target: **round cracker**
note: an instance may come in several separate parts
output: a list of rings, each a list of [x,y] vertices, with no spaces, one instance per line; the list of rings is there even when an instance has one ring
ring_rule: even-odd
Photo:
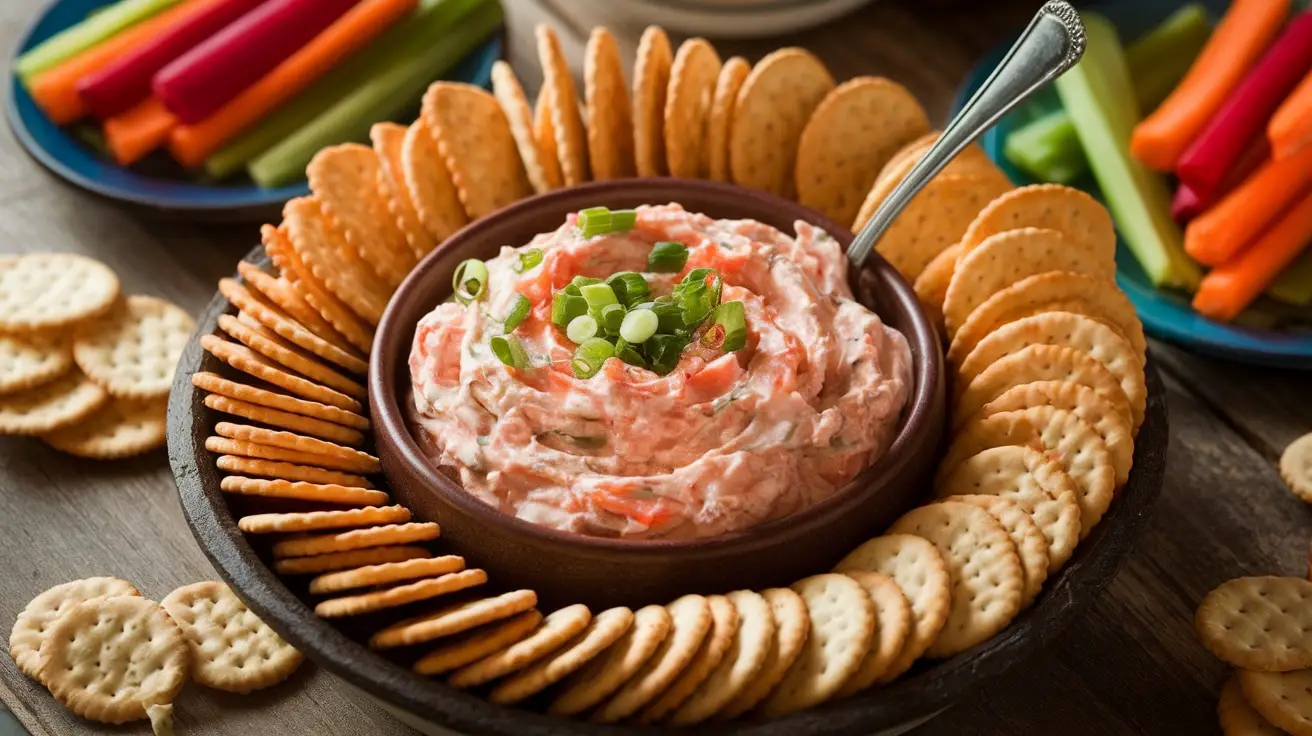
[[[290,499],[357,506],[386,505],[390,499],[386,492],[370,489],[278,479],[265,479],[230,475],[221,479],[220,488],[223,492],[236,494]]]
[[[342,393],[288,372],[280,366],[244,345],[227,341],[215,335],[202,335],[199,342],[204,350],[233,368],[306,399],[358,413],[363,410],[360,402]]]
[[[48,383],[16,393],[0,395],[0,434],[15,435],[39,435],[75,425],[104,407],[111,399],[106,391],[79,371],[71,371]]]
[[[1121,382],[1105,365],[1084,352],[1075,348],[1041,343],[1029,345],[996,360],[976,376],[962,389],[954,407],[953,426],[960,427],[986,404],[996,399],[1013,387],[1038,381],[1067,381],[1087,386],[1093,389],[1121,412],[1127,423],[1132,423],[1134,417]]]
[[[310,276],[344,304],[358,317],[374,327],[378,324],[392,292],[391,287],[379,280],[368,267],[361,263],[359,255],[346,242],[345,238],[331,223],[317,199],[310,197],[297,197],[284,204],[283,214],[289,243],[298,257],[310,270]]]
[[[364,441],[364,435],[359,431],[345,427],[335,423],[288,412],[277,410],[216,394],[206,394],[203,400],[205,406],[216,411],[268,425],[312,435],[349,445],[358,445]]]
[[[0,332],[50,331],[100,316],[114,305],[119,295],[120,283],[115,273],[101,262],[84,256],[68,253],[33,253],[16,256],[0,256]]]
[[[410,581],[460,572],[465,569],[465,561],[461,556],[445,555],[440,557],[420,558],[365,566],[353,569],[326,573],[311,580],[309,584],[309,593],[318,595],[358,589],[404,581]],[[347,511],[327,512],[314,512],[322,514],[339,514],[372,511],[376,509],[355,509]]]
[[[548,713],[555,715],[577,715],[599,704],[628,682],[655,654],[672,629],[672,618],[666,607],[651,605],[643,608],[635,613],[632,627],[600,655],[590,662],[567,682],[548,707]]]
[[[1054,271],[1075,272],[1109,280],[1114,279],[1115,261],[1102,259],[1102,254],[1083,241],[1069,240],[1056,230],[1030,227],[1024,227],[995,234],[968,251],[963,248],[944,302],[945,322],[949,336],[955,333],[973,310],[995,293],[1028,276]]]
[[[939,133],[930,133],[908,144],[896,153],[881,170],[862,202],[852,226],[853,231],[859,231],[879,207],[937,140]],[[971,144],[947,164],[937,176],[975,176],[996,181],[1002,187],[1010,189],[1010,181],[989,159],[978,145]]]
[[[543,154],[534,135],[532,112],[521,85],[510,65],[501,59],[493,63],[491,75],[493,93],[507,120],[530,184],[536,193],[543,193],[554,188],[542,163]]]
[[[992,235],[1021,227],[1037,227],[1060,231],[1069,241],[1086,243],[1107,263],[1114,262],[1116,239],[1113,222],[1105,207],[1083,191],[1058,184],[1036,184],[1015,189],[989,203],[979,214],[962,238],[963,254],[968,253]]]
[[[719,56],[712,45],[703,38],[691,38],[681,44],[674,57],[664,110],[663,131],[668,168],[671,176],[689,178],[705,178],[709,169],[707,128],[715,88],[722,65]]]
[[[405,239],[416,261],[421,260],[436,246],[437,241],[423,224],[405,180],[403,149],[407,127],[393,122],[379,122],[370,127],[370,140],[380,164],[380,190],[386,198],[390,214],[404,234]]]
[[[249,476],[259,476],[323,484],[333,484],[359,487],[368,489],[374,486],[362,476],[303,465],[235,456],[223,455],[215,460],[216,467],[224,472]]]
[[[490,701],[500,704],[510,704],[518,702],[538,693],[588,664],[614,644],[632,628],[635,614],[625,606],[606,610],[594,617],[586,629],[565,645],[521,672],[515,674],[498,684],[488,695]]]
[[[740,623],[737,609],[728,597],[718,595],[707,597],[712,618],[711,629],[687,666],[667,688],[641,711],[637,719],[641,723],[649,724],[664,720],[687,701],[697,691],[725,657],[734,639]]]
[[[751,66],[743,57],[735,56],[724,62],[716,83],[707,124],[707,153],[708,179],[725,182],[730,181],[729,157],[729,139],[737,95],[751,70]]]
[[[1050,555],[1046,539],[1028,512],[1015,501],[998,495],[986,494],[949,495],[948,500],[966,503],[984,508],[999,521],[1014,543],[1021,563],[1023,578],[1022,608],[1028,606],[1039,593],[1047,577]]]
[[[933,643],[946,623],[951,607],[951,577],[942,554],[929,540],[910,534],[887,534],[867,541],[842,559],[835,568],[837,572],[860,571],[880,572],[891,576],[902,590],[908,601],[912,612],[912,626],[902,650],[894,661],[875,682],[888,683],[911,667]]]
[[[407,522],[318,535],[297,536],[279,541],[273,545],[272,552],[274,558],[305,556],[372,547],[430,541],[440,536],[440,526],[434,522]]]
[[[1304,669],[1286,673],[1267,673],[1241,669],[1237,672],[1245,698],[1252,707],[1270,723],[1294,736],[1312,736],[1312,669]]]
[[[839,697],[846,697],[871,687],[879,678],[885,675],[900,653],[905,644],[911,629],[911,612],[910,605],[898,584],[891,576],[883,573],[855,570],[850,570],[845,573],[860,583],[870,596],[875,607],[876,617],[876,633],[869,650],[856,672],[839,691]]]
[[[196,583],[175,589],[159,603],[181,629],[192,652],[192,678],[199,684],[221,690],[243,694],[279,683],[290,677],[303,660],[302,655],[245,606],[229,587],[221,582],[210,581]]]
[[[370,427],[369,421],[361,415],[321,403],[297,398],[232,381],[210,372],[198,372],[192,375],[191,381],[193,385],[206,391],[242,401],[335,423],[343,426],[367,431]]]
[[[10,335],[0,334],[0,395],[15,393],[47,383],[67,373],[73,365],[72,344],[57,335],[34,333],[30,335]]]
[[[416,673],[424,675],[438,675],[454,670],[502,650],[529,635],[541,623],[543,616],[538,610],[532,609],[500,622],[477,629],[443,644],[417,661],[412,668]]]
[[[859,668],[875,638],[875,605],[863,586],[848,575],[826,573],[805,578],[790,586],[806,603],[810,621],[810,631],[800,654],[777,687],[762,705],[763,713],[770,717],[776,717],[821,704],[834,697]]]
[[[1301,437],[1290,443],[1281,454],[1279,465],[1280,474],[1287,486],[1294,494],[1307,503],[1312,503],[1312,433]]]
[[[321,601],[314,608],[315,614],[322,618],[334,618],[359,615],[403,606],[479,586],[487,581],[487,573],[480,569],[469,569],[447,574]]]
[[[373,328],[359,317],[344,303],[335,296],[318,280],[293,247],[287,226],[284,224],[277,228],[267,225],[261,227],[261,236],[265,249],[290,285],[294,293],[317,313],[352,346],[366,356],[372,350]]]
[[[563,185],[563,176],[561,172],[550,107],[547,101],[550,93],[545,79],[534,104],[534,136],[538,146],[542,153],[541,163],[547,180],[554,189]]]
[[[632,177],[635,171],[634,152],[633,116],[628,88],[625,81],[622,61],[617,43],[612,33],[604,27],[598,26],[592,29],[586,48],[584,62],[586,130],[588,155],[593,181]]]
[[[751,591],[741,590],[726,594],[738,614],[738,624],[731,643],[720,662],[700,686],[667,720],[672,725],[692,725],[709,719],[745,690],[753,679],[759,675],[775,641],[776,627],[770,604],[762,595]]]
[[[1014,446],[1000,446],[984,450],[958,464],[936,489],[940,497],[963,495],[994,495],[1014,501],[1027,512],[1044,535],[1049,555],[1048,574],[1053,574],[1065,564],[1078,544],[1081,531],[1080,511],[1075,485],[1057,461],[1030,447]]]
[[[457,82],[436,82],[424,93],[422,115],[436,142],[464,210],[471,219],[479,219],[533,193],[527,177],[511,127],[495,96],[479,87]],[[571,93],[572,118],[580,127],[576,103]],[[571,80],[568,92],[573,92]],[[555,78],[552,85],[561,82]]]
[[[941,174],[933,179],[908,203],[876,245],[876,251],[893,265],[904,277],[913,282],[937,255],[960,239],[969,223],[983,206],[1010,187],[1009,183],[992,176]]]
[[[1282,672],[1312,667],[1312,581],[1293,577],[1259,576],[1233,579],[1214,588],[1200,603],[1195,616],[1195,627],[1201,642],[1217,657],[1238,668],[1264,672]]]
[[[904,533],[923,537],[934,544],[942,555],[952,581],[952,603],[946,624],[926,653],[931,658],[945,658],[981,643],[1006,627],[1020,610],[1023,597],[1023,571],[1015,546],[1003,526],[986,510],[972,505],[948,500],[913,509],[892,525],[890,533]]]
[[[261,324],[258,320],[243,311],[236,317],[227,314],[219,315],[217,322],[219,328],[254,351],[290,370],[337,392],[362,400],[367,398],[367,392],[362,384],[342,374],[301,350]]]
[[[1223,732],[1224,736],[1284,736],[1284,732],[1269,723],[1246,701],[1238,675],[1232,674],[1227,680],[1221,691],[1217,707],[1218,720]]]
[[[944,323],[943,306],[960,252],[960,244],[953,244],[935,256],[915,279],[913,287],[918,299],[946,336],[946,327]]]
[[[191,333],[195,328],[195,322],[184,310],[167,301],[149,296],[135,295],[128,297],[121,305],[97,320],[81,325],[75,333],[73,348],[74,358],[80,369],[114,396],[129,399],[148,399],[166,397],[172,384],[174,370]]]
[[[383,175],[378,155],[369,147],[354,143],[345,143],[326,147],[317,152],[306,167],[306,175],[311,189],[333,226],[339,230],[367,268],[380,280],[393,289],[406,277],[417,261],[378,186]]]
[[[221,448],[211,447],[207,439],[207,450],[307,464],[317,464],[313,461],[307,463],[304,456],[318,458],[317,465],[325,462],[322,458],[326,457],[336,464],[323,466],[363,473],[381,473],[381,464],[378,458],[362,451],[315,438],[306,437],[295,433],[218,421],[215,427],[216,434],[223,438],[246,444],[239,448],[229,449],[225,442]],[[301,454],[286,456],[263,452],[263,448],[275,448]],[[263,454],[250,454],[259,451]]]
[[[358,375],[367,373],[369,363],[358,356],[316,335],[291,316],[270,304],[266,303],[233,279],[225,278],[219,281],[219,291],[251,321],[265,329],[260,332],[271,334],[269,339],[283,345],[287,350],[301,349]],[[230,319],[231,315],[220,315]]]
[[[833,78],[820,60],[808,51],[798,48],[784,48],[770,53],[758,62],[744,82],[736,99],[729,139],[731,176],[734,183],[791,198],[796,195],[794,172],[801,135],[814,110],[835,85]]]
[[[238,272],[250,292],[278,308],[290,318],[290,322],[302,328],[348,357],[345,363],[337,363],[350,370],[362,374],[367,372],[367,361],[361,358],[349,341],[342,335],[308,303],[304,300],[285,276],[275,277],[254,264],[243,260],[238,262]]]
[[[18,615],[11,631],[9,642],[9,652],[19,669],[30,677],[40,680],[40,650],[49,628],[60,616],[79,603],[100,598],[119,596],[141,596],[140,592],[129,582],[114,577],[94,577],[68,582],[53,586],[31,600]]]
[[[440,243],[470,221],[431,129],[422,118],[412,123],[403,138],[401,151],[404,181],[409,190],[420,221],[436,243]]]
[[[735,718],[754,708],[775,689],[800,655],[810,632],[811,625],[806,603],[798,593],[788,588],[775,588],[762,591],[761,595],[770,607],[770,613],[775,625],[773,641],[768,644],[766,655],[755,675],[747,685],[716,714],[716,719],[721,721]]]
[[[111,398],[105,405],[76,423],[41,435],[42,440],[58,450],[81,457],[95,459],[118,459],[144,453],[165,445],[167,398],[140,400]]]
[[[438,610],[431,614],[399,622],[375,633],[369,640],[370,647],[376,649],[386,649],[423,643],[462,632],[484,624],[508,618],[536,606],[537,594],[530,590],[515,590],[493,597],[470,601]]]
[[[913,95],[901,85],[881,77],[862,76],[851,79],[833,89],[815,109],[801,135],[798,148],[795,174],[798,201],[821,212],[834,221],[844,223],[854,221],[863,201],[885,164],[904,145],[924,135],[929,129],[929,122],[925,112]]]
[[[314,574],[355,568],[363,566],[428,558],[432,556],[430,551],[423,547],[415,546],[397,546],[373,548],[305,557],[274,560],[274,570],[281,575],[293,575]]]
[[[664,30],[657,26],[648,26],[641,36],[636,55],[633,84],[633,123],[635,164],[638,175],[643,177],[662,176],[668,174],[663,131],[665,102],[673,60],[672,48]]]
[[[553,612],[545,617],[536,630],[517,642],[484,658],[462,667],[451,674],[447,681],[452,687],[465,688],[477,686],[520,670],[561,648],[588,625],[592,617],[587,605],[575,604]]]
[[[564,184],[568,187],[588,181],[590,177],[587,134],[579,109],[579,100],[571,73],[555,30],[545,23],[539,23],[535,29],[539,61],[543,72],[547,97]],[[465,149],[456,147],[448,155],[448,164],[451,165],[450,157],[459,152],[459,156],[467,155]],[[476,218],[482,216],[467,206],[472,216]]]
[[[238,522],[239,529],[249,534],[288,533],[371,526],[394,523],[404,523],[410,520],[411,512],[402,505],[323,511],[254,514],[241,517]],[[312,582],[311,593],[328,592],[316,589]]]
[[[710,602],[703,596],[691,594],[680,597],[666,606],[670,616],[671,630],[652,657],[605,703],[592,715],[591,720],[603,723],[613,723],[633,715],[659,695],[688,667],[712,627],[713,620]]]

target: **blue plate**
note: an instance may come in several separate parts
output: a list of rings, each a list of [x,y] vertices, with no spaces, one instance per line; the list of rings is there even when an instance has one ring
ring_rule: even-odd
[[[81,188],[111,199],[162,210],[184,212],[208,219],[233,219],[263,216],[280,208],[286,200],[309,193],[305,182],[272,189],[258,187],[247,179],[239,178],[230,183],[209,184],[151,175],[115,164],[82,141],[70,130],[55,125],[43,114],[13,73],[12,60],[7,70],[8,86],[4,99],[6,117],[19,142],[37,161],[56,175]],[[108,4],[108,0],[54,0],[28,27],[17,44],[15,57],[56,33],[80,21],[96,8]],[[462,61],[448,78],[487,87],[490,83],[491,66],[502,55],[502,35],[497,34]]]
[[[1136,308],[1149,334],[1205,353],[1248,363],[1312,369],[1312,330],[1279,331],[1211,321],[1194,312],[1184,294],[1155,289],[1122,241],[1117,248],[1117,281]],[[984,134],[980,142],[986,153],[1017,184],[1036,183],[1034,179],[1010,164],[1003,154],[1004,141],[1011,130],[1061,105],[1055,91],[1050,88],[1042,91]],[[1130,42],[1157,24],[1184,3],[1165,0],[1120,0],[1098,4],[1092,7],[1116,25],[1123,42]],[[1001,44],[984,57],[968,76],[953,102],[952,115],[956,114],[1001,60],[1015,39],[1011,38]],[[1223,11],[1226,3],[1213,0],[1203,3],[1215,16]],[[1099,197],[1096,185],[1090,181],[1079,185]]]

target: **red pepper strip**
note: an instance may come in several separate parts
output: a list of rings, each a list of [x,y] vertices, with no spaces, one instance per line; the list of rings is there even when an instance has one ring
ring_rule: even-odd
[[[1270,157],[1270,144],[1266,137],[1259,135],[1252,140],[1247,149],[1232,166],[1219,185],[1206,195],[1186,183],[1179,184],[1171,209],[1172,218],[1182,226],[1202,214],[1218,201],[1224,198],[1251,175],[1265,161]]]
[[[1175,170],[1181,181],[1205,195],[1218,186],[1231,166],[1253,139],[1263,136],[1268,119],[1312,66],[1312,11],[1306,11],[1297,16],[1276,39],[1182,156]]]

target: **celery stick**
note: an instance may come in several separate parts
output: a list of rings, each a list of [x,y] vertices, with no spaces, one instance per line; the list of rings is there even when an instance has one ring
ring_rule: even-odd
[[[243,169],[255,158],[304,127],[340,100],[346,90],[357,90],[398,62],[402,49],[414,46],[418,39],[426,38],[439,45],[443,38],[458,31],[456,23],[484,0],[422,0],[415,12],[387,31],[352,58],[348,59],[215,153],[204,163],[207,173],[217,179],[225,178]]]
[[[306,125],[249,163],[248,171],[257,184],[266,187],[279,186],[303,176],[304,169],[315,153],[326,146],[349,141],[365,141],[372,123],[392,119],[413,107],[431,82],[446,73],[488,37],[502,22],[501,6],[494,2],[483,2],[472,12],[458,20],[458,32],[444,35],[421,35],[411,43],[391,49],[390,62],[383,71],[356,88],[348,90],[331,106]]]
[[[1312,305],[1312,249],[1308,249],[1302,255],[1289,265],[1277,280],[1266,291],[1267,295],[1282,302],[1303,306]]]
[[[89,15],[80,22],[52,36],[24,53],[15,60],[13,68],[25,84],[29,84],[33,76],[91,47],[133,25],[177,4],[180,0],[122,0]]]
[[[1111,23],[1097,13],[1085,13],[1087,48],[1082,61],[1055,81],[1056,90],[1073,123],[1088,160],[1123,239],[1155,285],[1194,289],[1201,277],[1200,269],[1183,251],[1181,231],[1170,216],[1171,195],[1164,179],[1133,159],[1129,152],[1130,133],[1141,118],[1134,100],[1123,49]]]
[[[1006,137],[1004,144],[1004,154],[1013,164],[1042,181],[1068,184],[1086,172],[1088,167],[1073,124],[1064,110],[1057,110],[1015,130]]]

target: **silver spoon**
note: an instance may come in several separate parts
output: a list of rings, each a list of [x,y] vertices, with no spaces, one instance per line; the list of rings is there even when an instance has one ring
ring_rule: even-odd
[[[862,264],[874,246],[913,197],[958,154],[1002,117],[1035,92],[1075,64],[1083,54],[1086,40],[1084,28],[1077,12],[1065,0],[1050,0],[1045,3],[1002,61],[947,127],[937,141],[888,196],[857,235],[848,250],[849,260],[856,265]]]

